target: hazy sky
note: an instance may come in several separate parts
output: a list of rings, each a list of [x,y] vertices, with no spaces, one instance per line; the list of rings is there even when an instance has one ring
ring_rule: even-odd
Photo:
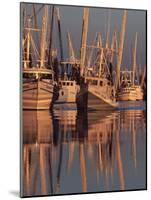
[[[124,47],[123,66],[130,66],[132,59],[132,48],[134,44],[135,33],[138,32],[138,36],[137,59],[137,63],[145,66],[146,60],[145,62],[146,56],[146,12],[141,10],[128,10],[128,16],[127,20],[125,40]],[[94,8],[90,8],[89,22],[88,37],[88,44],[91,44],[95,36],[96,32],[102,32],[103,41],[105,42],[106,38],[105,36],[107,31],[107,27],[109,12],[111,16],[110,25],[111,23],[110,32],[110,41],[112,36],[113,31],[117,31],[118,36],[119,36],[123,11],[124,10],[118,9],[114,9]],[[77,55],[80,49],[81,33],[82,25],[83,7],[67,6],[59,6],[60,10],[61,21],[62,35],[63,41],[64,57],[68,57],[67,43],[67,39],[66,35],[67,31],[70,31],[72,38],[73,44],[75,48]],[[54,35],[54,45],[58,43],[58,37],[55,31]],[[31,8],[30,10],[31,4],[26,5],[27,10],[30,14]],[[36,10],[42,5],[36,3]],[[41,17],[42,11],[38,15],[39,22]],[[56,31],[56,25],[55,23],[55,29]],[[21,5],[24,7],[24,4]]]

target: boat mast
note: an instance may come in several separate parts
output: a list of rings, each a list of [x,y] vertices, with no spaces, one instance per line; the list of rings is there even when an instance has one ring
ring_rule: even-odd
[[[113,34],[112,38],[111,49],[111,55],[110,62],[112,63],[113,62],[114,54],[115,53],[117,53],[118,49],[117,39],[116,30]]]
[[[109,47],[109,43],[110,29],[110,22],[111,12],[109,10],[108,17],[108,22],[107,27],[107,31],[106,44],[106,49],[110,48]]]
[[[85,61],[86,53],[87,36],[88,30],[88,24],[89,12],[89,8],[84,8],[83,18],[82,31],[81,45],[80,56],[80,75],[83,76],[84,76]]]
[[[62,36],[61,29],[60,16],[59,8],[56,8],[57,21],[58,25],[59,41],[60,49],[61,62],[63,59],[63,49]]]
[[[32,18],[28,17],[27,22],[27,38],[23,41],[27,40],[26,43],[26,50],[25,55],[24,66],[23,64],[24,69],[28,68],[29,67],[30,57],[30,51],[31,37],[31,31],[30,33],[31,29],[30,31],[31,25],[31,19]]]
[[[132,81],[133,87],[135,84],[135,80],[136,66],[136,59],[137,45],[137,38],[138,34],[136,31],[135,40],[135,44],[133,54],[133,74]]]
[[[56,15],[57,19],[58,29],[59,42],[60,54],[60,58],[62,62],[64,58],[63,53],[63,46],[62,37],[61,28],[60,17],[60,13],[59,8],[56,8]],[[61,74],[62,78],[64,75],[65,69],[64,69],[62,64],[60,64],[61,66]]]
[[[30,31],[28,31],[27,36],[27,58],[26,56],[27,67],[29,67],[29,61],[30,47]]]
[[[42,25],[41,34],[41,38],[40,53],[40,68],[46,67],[45,66],[45,55],[46,41],[47,27],[48,11],[48,6],[46,6],[48,5],[44,6],[44,13],[42,19]]]
[[[70,33],[68,31],[67,33],[68,44],[69,54],[69,60],[71,61],[75,61],[75,54],[72,42]]]
[[[23,42],[22,42],[24,45],[25,35],[25,29],[26,15],[26,9],[24,7],[23,12],[22,21],[23,27],[22,34]]]
[[[101,75],[103,62],[104,53],[102,45],[102,40],[100,32],[98,35],[98,42],[100,50],[100,54],[99,65],[99,78]]]
[[[122,60],[123,50],[124,44],[125,34],[126,26],[127,14],[127,10],[124,10],[122,21],[122,24],[120,36],[120,40],[117,59],[117,63],[116,76],[117,74],[116,81],[116,88],[117,90],[120,84],[120,71]]]
[[[53,32],[54,18],[54,6],[52,6],[51,13],[52,11],[51,16],[50,32],[49,43],[48,58],[48,65],[51,66],[52,64],[52,57],[51,53],[52,47],[52,36]]]

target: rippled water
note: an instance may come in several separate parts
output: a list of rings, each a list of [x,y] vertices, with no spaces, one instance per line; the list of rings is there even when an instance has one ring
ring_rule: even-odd
[[[90,192],[97,192],[110,191],[125,190],[146,189],[146,116],[145,103],[143,102],[131,103],[121,103],[119,110],[112,112],[97,112],[81,113],[77,112],[75,105],[59,106],[54,108],[53,112],[43,111],[23,111],[23,174],[23,195],[28,196],[75,193]]]

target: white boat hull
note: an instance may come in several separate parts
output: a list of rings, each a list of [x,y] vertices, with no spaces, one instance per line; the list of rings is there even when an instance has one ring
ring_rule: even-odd
[[[137,97],[136,93],[126,92],[128,93],[122,93],[122,92],[118,94],[118,100],[121,101],[136,101],[136,97]]]
[[[40,110],[46,110],[50,108],[52,104],[53,94],[53,85],[46,81],[36,80],[38,81],[32,81],[24,82],[23,85],[23,109]]]
[[[60,90],[59,93],[59,97],[56,101],[55,103],[75,103],[76,101],[76,91],[72,90],[68,88],[64,88]]]
[[[128,88],[124,88],[120,90],[122,91],[119,91],[118,96],[118,100],[121,101],[130,101],[143,100],[143,92],[141,88],[142,87],[137,86],[139,87],[136,86],[134,87]]]
[[[54,102],[58,104],[67,103],[76,103],[76,97],[79,86],[74,82],[76,81],[71,81],[65,80],[67,81],[62,81],[60,82],[61,86],[61,88],[59,90],[59,96],[57,100]],[[64,82],[64,86],[63,84]]]

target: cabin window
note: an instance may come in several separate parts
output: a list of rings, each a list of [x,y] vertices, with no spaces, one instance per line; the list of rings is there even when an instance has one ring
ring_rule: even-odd
[[[63,90],[61,93],[62,97],[64,94]]]
[[[52,79],[52,74],[40,74],[41,79]]]
[[[65,86],[65,82],[63,82],[62,85]]]
[[[23,73],[23,78],[29,78],[28,74],[27,73]]]
[[[92,84],[95,85],[97,85],[97,80],[93,80]]]
[[[103,86],[103,82],[101,80],[100,82],[100,86]]]
[[[89,84],[92,84],[92,81],[91,80],[87,80],[88,85]]]
[[[73,86],[73,83],[71,83],[71,86]]]
[[[67,82],[67,86],[69,86],[69,82]]]
[[[35,74],[33,73],[23,73],[23,78],[27,78],[31,79],[35,78]]]

